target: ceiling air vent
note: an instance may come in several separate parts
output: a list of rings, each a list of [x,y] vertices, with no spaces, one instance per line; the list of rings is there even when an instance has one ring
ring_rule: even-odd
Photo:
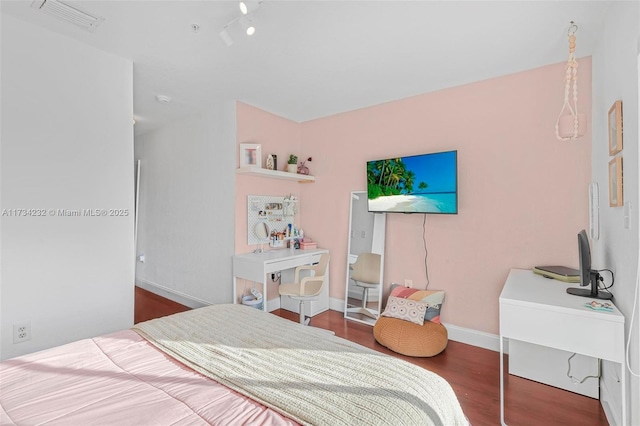
[[[104,17],[96,17],[82,10],[75,6],[70,5],[57,0],[34,0],[30,6],[50,15],[74,24],[92,33],[104,20]]]

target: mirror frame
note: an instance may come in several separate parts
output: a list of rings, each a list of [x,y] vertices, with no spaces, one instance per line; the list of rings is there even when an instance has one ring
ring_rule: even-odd
[[[371,213],[367,211],[368,214],[373,215],[373,225],[372,234],[371,253],[380,254],[381,258],[380,271],[380,286],[378,292],[378,307],[377,305],[378,318],[380,316],[384,289],[383,277],[384,273],[384,261],[386,222],[386,213]],[[366,201],[367,191],[352,191],[350,195],[350,204],[349,225],[346,268],[346,280],[344,304],[344,318],[354,321],[373,326],[377,320],[372,318],[361,319],[355,317],[349,316],[348,307],[350,276],[350,265],[352,264],[353,256],[357,256],[351,253],[351,245],[353,226],[354,200],[364,196]]]

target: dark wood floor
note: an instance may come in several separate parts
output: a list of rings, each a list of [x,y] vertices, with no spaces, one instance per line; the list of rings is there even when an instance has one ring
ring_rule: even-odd
[[[184,311],[191,309],[189,308],[136,286],[135,293],[134,324],[137,323],[160,317],[165,316]]]
[[[371,326],[345,320],[340,312],[328,311],[313,317],[310,325],[332,330],[339,336],[375,350],[392,355],[435,372],[443,377],[450,383],[457,395],[464,411],[473,426],[496,425],[500,423],[499,410],[499,353],[492,351],[451,341],[444,352],[432,358],[414,358],[402,356],[390,351],[377,343],[373,337]],[[517,377],[506,375],[505,385],[506,399],[506,423],[513,426],[527,425],[564,426],[571,425],[590,426],[609,425],[598,400],[555,388]],[[135,321],[138,322],[190,309],[137,287],[136,287],[135,308]],[[271,313],[294,321],[298,320],[298,314],[283,310],[278,310]]]

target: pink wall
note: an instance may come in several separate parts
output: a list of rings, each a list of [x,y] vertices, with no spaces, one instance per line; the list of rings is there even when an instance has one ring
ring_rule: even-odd
[[[239,143],[254,143],[261,144],[263,168],[266,163],[266,157],[270,154],[276,154],[278,158],[278,170],[283,170],[286,166],[289,154],[300,154],[300,124],[237,101],[236,108],[237,142],[238,146],[236,160],[239,166]],[[243,175],[236,175],[236,190],[235,209],[236,213],[235,234],[235,253],[249,253],[259,246],[247,244],[247,195],[285,196],[292,193],[300,197],[301,185],[294,181],[282,180]],[[278,293],[275,283],[268,286],[267,296],[269,300],[276,297]],[[239,291],[243,290],[239,286]]]
[[[427,215],[425,233],[428,252],[429,289],[444,289],[447,294],[442,316],[445,323],[498,334],[498,297],[510,268],[530,268],[535,265],[558,264],[577,267],[577,231],[588,227],[587,185],[590,179],[591,147],[590,122],[587,135],[571,143],[555,140],[554,123],[562,105],[564,63],[545,67],[366,108],[300,124],[300,152],[314,157],[310,172],[316,177],[316,183],[300,187],[302,225],[307,234],[332,253],[330,296],[344,298],[349,205],[349,192],[366,189],[365,164],[367,160],[458,149],[459,185],[459,215]],[[423,240],[423,215],[389,214],[387,218],[385,273],[385,287],[409,277],[417,288],[426,286]],[[580,112],[591,117],[591,58],[580,59]],[[270,125],[280,132],[286,128],[293,136],[296,125],[290,122],[282,129],[276,124],[286,120],[270,115],[275,122]],[[240,142],[248,114],[239,107],[238,132]],[[266,194],[288,192],[276,189],[277,182],[261,182]],[[240,226],[246,211],[237,202],[237,222]],[[295,139],[274,140],[293,150]]]

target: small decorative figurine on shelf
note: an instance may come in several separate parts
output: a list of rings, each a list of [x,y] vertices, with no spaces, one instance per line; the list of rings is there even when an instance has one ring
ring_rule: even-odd
[[[309,158],[305,161],[300,162],[299,167],[298,165],[297,172],[298,174],[309,175],[309,170],[306,164],[307,161],[311,162],[312,161],[312,157],[307,157]]]
[[[274,154],[270,154],[267,158],[266,164],[266,168],[269,170],[277,170],[277,156]]]

